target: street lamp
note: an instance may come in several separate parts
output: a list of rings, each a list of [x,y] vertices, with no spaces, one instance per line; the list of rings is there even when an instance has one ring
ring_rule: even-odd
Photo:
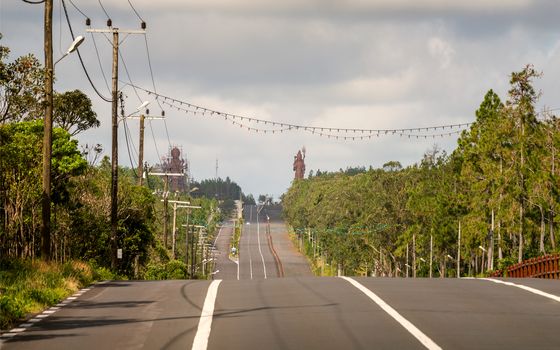
[[[82,36],[77,36],[70,46],[66,52],[66,53],[62,54],[64,55],[58,59],[54,64],[56,67],[56,64],[68,55],[73,52],[78,48],[78,46],[82,44],[82,42],[86,39]]]
[[[42,225],[41,229],[42,243],[41,251],[42,255],[45,260],[50,260],[50,256],[51,232],[50,228],[51,212],[51,176],[52,154],[52,137],[53,115],[53,87],[54,65],[76,49],[84,40],[83,36],[77,37],[63,56],[53,64],[52,57],[52,32],[50,27],[52,23],[45,22],[46,34],[48,27],[48,32],[51,36],[50,40],[46,40],[45,47],[45,64],[46,68],[45,89],[45,96],[46,102],[44,122],[43,153],[42,186]],[[49,22],[52,18],[52,1],[45,9],[50,6],[50,17]]]

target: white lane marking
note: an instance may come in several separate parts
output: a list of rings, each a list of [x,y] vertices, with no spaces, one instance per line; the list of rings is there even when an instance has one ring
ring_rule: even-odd
[[[22,323],[24,324],[20,324],[19,327],[22,328],[28,328],[32,326],[34,324],[32,323]]]
[[[361,291],[372,300],[410,333],[418,340],[428,349],[433,350],[441,350],[441,347],[439,346],[409,321],[402,316],[394,309],[374,293],[370,290],[358,282],[351,278],[343,276],[338,277],[344,279]]]
[[[13,333],[20,333],[26,330],[26,328],[15,328],[13,329],[12,329],[8,332]]]
[[[222,280],[213,280],[210,285],[207,292],[199,322],[197,332],[194,339],[192,349],[195,350],[206,350],[208,346],[208,342],[210,334],[212,322],[213,314],[215,306],[215,302],[217,295],[218,287]]]
[[[237,280],[239,280],[239,267],[240,269],[239,264],[240,266],[238,259],[237,261],[233,261],[237,264]],[[239,260],[239,257],[238,258]]]
[[[266,265],[264,259],[262,252],[260,240],[260,227],[258,219],[258,214],[257,217],[257,237],[259,252],[261,257],[263,268],[264,274],[264,278],[267,279]]]
[[[74,300],[78,298],[74,296],[73,296],[69,297],[68,296],[67,300]]]
[[[52,314],[56,312],[56,310],[47,310],[43,311],[43,314]]]
[[[34,323],[42,321],[40,320],[42,319],[34,318],[27,321],[33,323]]]
[[[247,245],[247,250],[249,258],[250,266],[250,277],[251,281],[253,279],[252,262],[251,252],[250,245],[250,237],[247,237],[247,242],[246,247]],[[248,236],[248,233],[247,234]]]
[[[551,299],[555,301],[560,302],[560,297],[540,290],[527,286],[511,282],[503,281],[491,278],[480,278],[480,279],[493,282],[498,284],[502,284],[510,286],[512,286],[525,290],[538,295]]]

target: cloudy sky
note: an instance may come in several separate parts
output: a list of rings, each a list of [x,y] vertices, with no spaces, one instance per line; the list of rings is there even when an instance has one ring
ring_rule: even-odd
[[[535,84],[543,93],[538,108],[560,108],[560,27],[556,18],[560,10],[560,3],[555,0],[482,0],[460,1],[430,0],[295,0],[272,1],[251,0],[130,0],[147,24],[147,41],[157,92],[171,97],[224,112],[278,122],[321,127],[381,129],[420,127],[470,122],[485,93],[492,88],[505,100],[507,96],[509,74],[531,63],[544,75]],[[380,166],[394,159],[406,166],[417,162],[425,151],[435,144],[450,152],[455,146],[457,136],[423,140],[410,139],[392,135],[360,141],[338,140],[310,134],[302,130],[279,134],[249,132],[222,119],[196,116],[162,106],[166,110],[167,122],[154,121],[146,128],[146,160],[153,164],[168,150],[169,144],[182,146],[190,163],[192,176],[198,180],[215,176],[216,158],[219,163],[218,176],[238,182],[246,193],[280,195],[291,185],[293,156],[304,145],[307,150],[307,170],[336,170],[350,166]],[[20,0],[0,0],[0,32],[5,36],[0,43],[12,50],[11,59],[32,52],[43,61],[43,5],[29,5]],[[153,91],[144,35],[134,34],[122,39],[121,52],[129,74],[120,66],[120,87],[125,95],[126,113],[132,113],[142,100],[150,100],[150,113],[158,115],[162,111],[153,97],[124,84],[129,81]],[[100,143],[110,151],[110,105],[100,99],[89,85],[76,56],[72,54],[56,66],[56,91],[80,89],[90,95],[102,126],[79,135],[80,144]],[[86,40],[80,48],[86,66],[99,90],[108,97],[109,93],[101,68],[110,84],[111,48],[108,38],[101,34],[86,33],[85,18],[66,0],[70,19],[76,35],[84,35]],[[101,1],[116,28],[139,29],[140,21],[126,0]],[[61,56],[71,41],[59,0],[54,0],[54,59]],[[74,4],[92,20],[91,28],[105,29],[107,16],[96,0],[73,0]],[[120,163],[130,166],[122,126],[120,140]],[[138,122],[131,120],[128,124],[137,146]]]

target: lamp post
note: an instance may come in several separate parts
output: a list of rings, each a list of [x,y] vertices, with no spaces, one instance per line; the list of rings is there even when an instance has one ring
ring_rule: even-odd
[[[78,36],[71,45],[65,54],[53,64],[52,41],[52,0],[48,0],[45,5],[45,64],[46,68],[45,87],[45,100],[46,104],[44,122],[43,151],[42,190],[42,221],[41,234],[42,238],[41,255],[46,260],[50,260],[51,230],[50,231],[51,208],[51,176],[52,154],[53,101],[53,94],[54,66],[65,57],[76,50],[77,48],[84,40],[84,36]]]

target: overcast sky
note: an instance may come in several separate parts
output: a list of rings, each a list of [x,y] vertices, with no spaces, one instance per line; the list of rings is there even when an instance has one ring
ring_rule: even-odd
[[[247,0],[132,0],[133,5],[147,24],[147,39],[156,87],[159,93],[224,112],[279,122],[327,127],[366,128],[374,129],[419,127],[470,122],[485,93],[493,88],[504,101],[507,97],[509,74],[531,63],[544,75],[535,84],[543,93],[538,107],[560,108],[560,27],[557,20],[560,2],[553,0],[482,0],[460,1],[432,0],[287,0],[277,1]],[[455,148],[457,136],[424,140],[387,136],[364,141],[335,140],[300,131],[278,134],[249,132],[222,119],[188,115],[163,105],[167,118],[168,141],[164,122],[152,121],[155,142],[148,126],[146,130],[146,160],[153,164],[168,151],[169,143],[182,146],[195,179],[214,178],[217,158],[219,163],[218,177],[229,177],[241,185],[245,193],[281,195],[289,186],[294,175],[292,169],[293,157],[302,146],[307,148],[306,169],[334,171],[349,166],[380,167],[392,159],[407,165],[415,163],[435,144],[449,152]],[[29,5],[20,0],[0,0],[0,31],[4,36],[0,43],[12,50],[10,60],[27,53],[33,53],[43,62],[43,5]],[[89,85],[75,53],[57,64],[55,91],[81,89],[91,97],[102,127],[79,135],[80,144],[101,143],[110,154],[111,106],[100,99]],[[94,39],[106,78],[110,85],[111,45],[104,35],[86,33],[85,18],[66,0],[74,33],[87,37],[80,50],[95,84],[104,95],[110,95],[98,62]],[[144,35],[130,35],[120,46],[132,83],[153,90]],[[126,0],[104,0],[103,4],[115,27],[139,30],[140,22]],[[71,41],[59,0],[54,0],[54,59],[61,56]],[[96,0],[72,0],[92,21],[92,28],[106,29],[106,16]],[[126,113],[132,113],[142,100],[151,100],[150,112],[158,115],[162,111],[153,97],[139,91],[140,99],[131,88],[119,83],[125,95]],[[121,126],[120,143],[120,164],[130,166]],[[130,121],[129,126],[137,146],[138,122]],[[127,83],[129,79],[121,63],[120,79]]]

